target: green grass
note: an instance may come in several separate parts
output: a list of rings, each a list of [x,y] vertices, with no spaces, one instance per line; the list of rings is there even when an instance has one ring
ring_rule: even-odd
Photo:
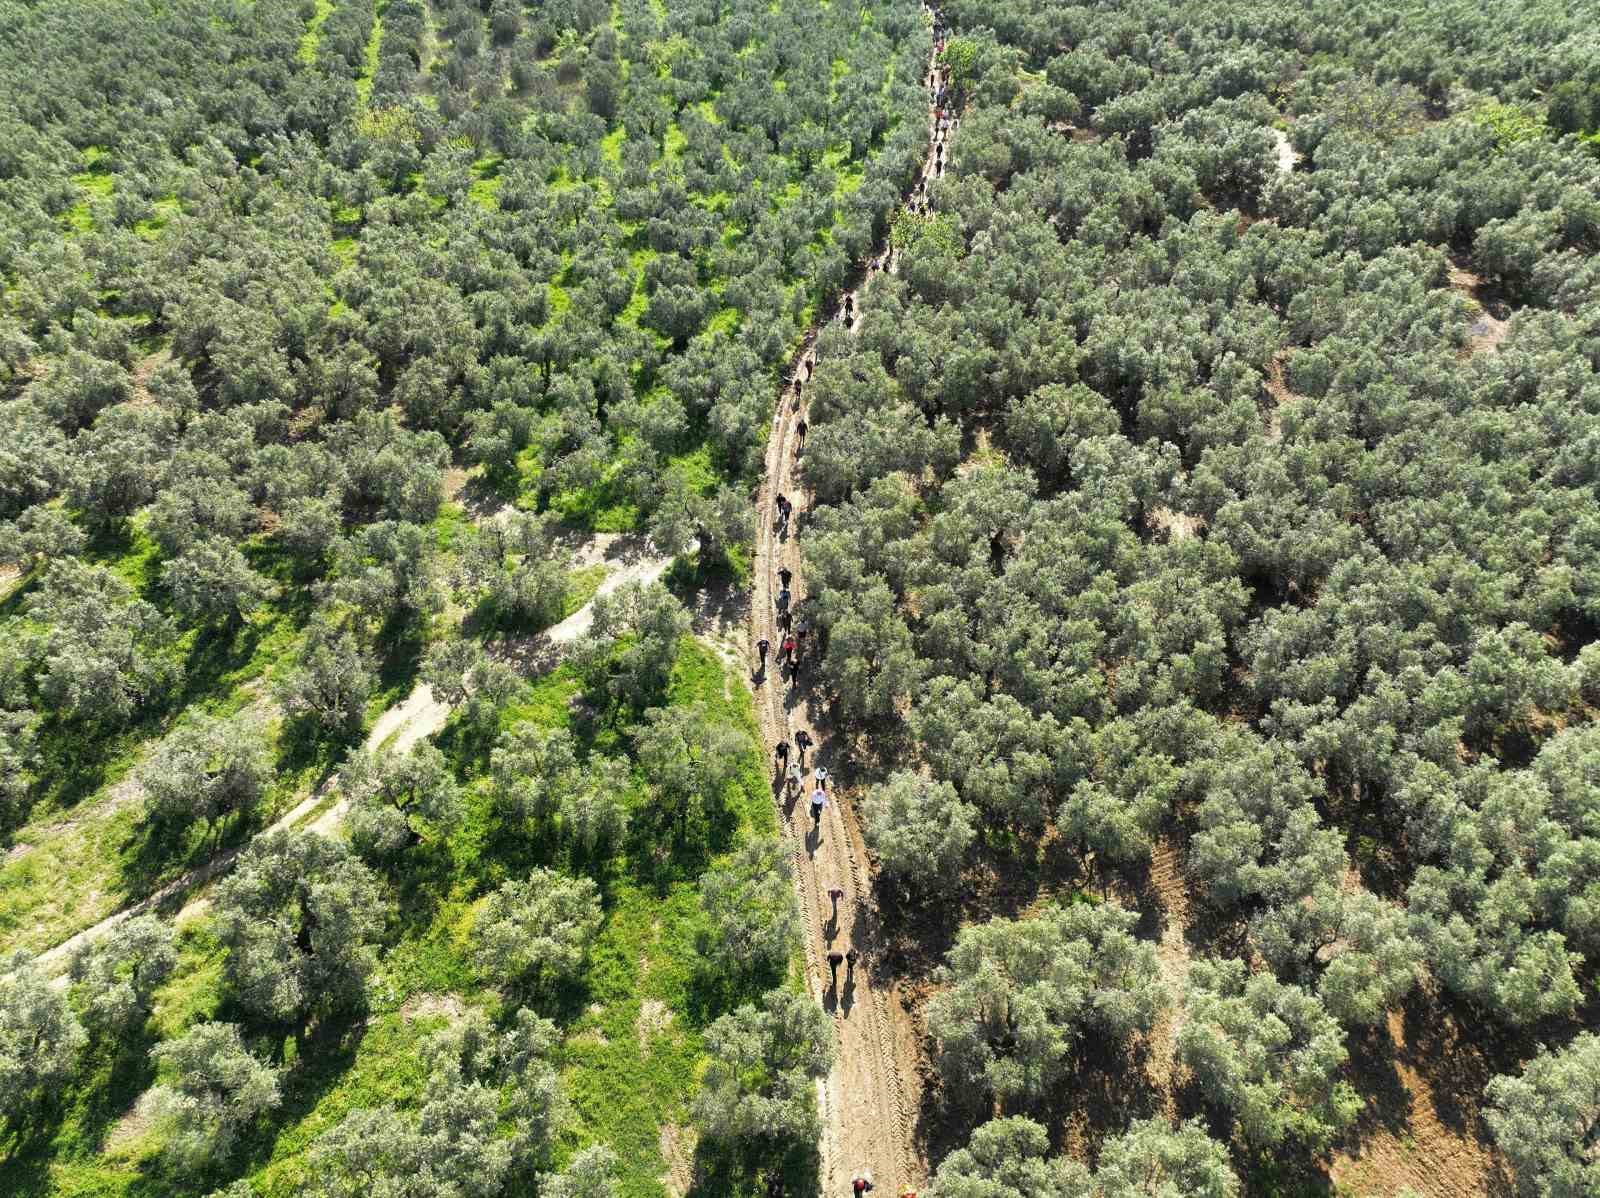
[[[704,1061],[703,1028],[741,995],[706,983],[696,944],[706,927],[698,905],[697,876],[708,860],[700,854],[663,873],[651,840],[627,842],[649,852],[649,860],[631,861],[628,847],[592,867],[603,887],[605,920],[571,1002],[545,1012],[559,1015],[564,1035],[556,1057],[572,1114],[555,1147],[555,1168],[592,1142],[610,1144],[620,1160],[619,1193],[634,1198],[662,1198],[662,1127],[683,1127]],[[472,968],[469,931],[484,894],[528,852],[549,854],[536,840],[516,843],[496,823],[478,756],[457,754],[449,729],[440,737],[469,790],[469,817],[451,843],[453,866],[434,899],[407,899],[370,989],[370,1013],[361,1022],[316,1030],[307,1042],[279,1041],[286,1065],[281,1112],[247,1143],[236,1167],[267,1198],[291,1198],[306,1180],[310,1145],[351,1111],[384,1103],[414,1109],[426,1084],[418,1040],[446,1024],[455,1002],[500,1018],[510,1013]],[[99,1143],[154,1079],[141,1050],[133,1066],[110,1057],[87,1072],[67,1096],[65,1114],[42,1151],[21,1154],[0,1165],[0,1191],[21,1194],[152,1196],[162,1192],[158,1131],[122,1141],[112,1152],[98,1152]],[[714,718],[745,732],[739,775],[727,794],[715,854],[731,852],[743,839],[777,830],[751,698],[710,649],[686,637],[672,671],[666,702],[705,704]],[[180,929],[180,966],[158,994],[147,1039],[172,1037],[197,1020],[231,1016],[222,1000],[222,952],[203,913]],[[548,726],[571,726],[579,680],[564,666],[529,683],[502,714],[502,727],[529,720]],[[625,752],[627,713],[607,711],[579,739],[611,753]],[[641,786],[632,805],[645,810],[648,800]]]
[[[503,159],[497,155],[489,155],[474,162],[472,172],[474,177],[468,193],[471,201],[488,210],[496,210],[498,206],[497,194],[500,186],[499,170]]]
[[[563,619],[571,616],[592,601],[609,570],[602,563],[572,571],[569,575],[567,593],[563,608]]]
[[[91,205],[94,201],[108,199],[114,191],[115,177],[111,173],[96,169],[96,165],[103,155],[97,147],[91,147],[94,153],[85,150],[84,157],[90,169],[72,176],[73,182],[85,195],[60,215],[67,229],[80,234],[92,231],[94,224]]]
[[[375,17],[365,50],[362,67],[355,84],[359,104],[364,108],[369,103],[374,76],[378,61],[382,30],[381,10]]]
[[[135,233],[146,240],[154,240],[166,226],[172,218],[181,213],[181,205],[177,197],[173,196],[154,201],[154,215],[137,221],[134,226]]]
[[[320,30],[327,18],[334,10],[333,0],[316,0],[316,9],[309,21],[298,48],[298,57],[301,62],[308,64],[314,63],[320,36]]]

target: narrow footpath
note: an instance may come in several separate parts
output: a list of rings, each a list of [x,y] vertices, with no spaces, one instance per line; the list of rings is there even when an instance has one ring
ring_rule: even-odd
[[[807,631],[800,638],[798,682],[778,659],[787,632],[780,624],[781,569],[791,571],[789,608],[795,629],[806,630],[806,590],[800,544],[810,499],[804,480],[801,425],[806,421],[806,386],[815,364],[813,329],[777,404],[759,493],[751,645],[765,639],[771,644],[765,674],[756,680],[756,705],[773,772],[775,797],[792,847],[803,926],[809,989],[834,1019],[837,1034],[836,1064],[819,1088],[823,1196],[850,1195],[853,1178],[869,1175],[877,1191],[890,1198],[924,1183],[928,1171],[917,1147],[915,1120],[920,1101],[920,1033],[891,981],[877,977],[881,946],[871,867],[852,795],[832,785],[839,764],[822,705],[810,696],[816,656],[815,635]],[[955,120],[940,120],[940,75],[932,63],[924,81],[929,89],[928,148],[919,180],[905,206],[912,212],[927,211],[927,186],[943,172],[944,147]],[[805,766],[798,787],[784,780],[773,755],[780,742],[792,746],[788,761]],[[859,296],[852,290],[829,317],[853,330],[860,315]],[[863,284],[881,270],[895,270],[894,251],[886,245],[873,253]],[[819,825],[813,828],[809,797],[819,784],[819,766],[829,798]],[[859,953],[855,966],[830,967],[829,952]],[[780,525],[776,500],[781,495],[794,504],[795,517]],[[935,56],[943,46],[938,13],[924,7],[935,27]],[[802,732],[812,741],[801,763],[792,748]]]

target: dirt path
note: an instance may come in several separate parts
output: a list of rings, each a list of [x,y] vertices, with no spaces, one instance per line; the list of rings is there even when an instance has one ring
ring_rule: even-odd
[[[143,899],[111,915],[39,955],[39,965],[56,976],[52,984],[65,985],[65,971],[74,953],[96,941],[129,918],[157,909],[230,869],[243,847],[235,847],[170,882]],[[382,747],[401,754],[444,727],[452,707],[435,698],[426,683],[419,683],[405,699],[381,714],[362,744],[369,752]],[[581,609],[546,631],[518,642],[522,650],[507,655],[530,669],[550,665],[559,654],[559,647],[576,641],[593,624],[593,599]],[[320,808],[338,782],[335,774],[269,826],[260,835],[303,826],[323,835],[333,834],[348,804],[342,797],[318,813],[308,825],[304,821]],[[673,558],[640,554],[606,577],[595,596],[610,594],[629,581],[652,582],[663,576]],[[608,536],[600,547],[581,556],[587,565],[602,559],[618,540]]]
[[[883,947],[872,883],[873,875],[852,796],[833,788],[820,825],[813,830],[805,797],[775,789],[782,823],[791,842],[803,921],[808,987],[835,1020],[837,1063],[818,1089],[823,1120],[822,1193],[828,1196],[848,1194],[852,1177],[867,1170],[881,1193],[897,1196],[903,1187],[921,1185],[928,1171],[915,1142],[914,1115],[919,1103],[919,1032],[894,984],[877,976]],[[751,608],[751,644],[764,637],[773,647],[767,670],[755,687],[757,713],[768,750],[805,730],[814,743],[805,760],[804,795],[813,790],[818,765],[835,774],[838,762],[821,705],[809,697],[804,681],[813,668],[814,646],[806,646],[801,684],[795,685],[775,661],[783,637],[777,622],[778,569],[794,570],[790,591],[793,604],[802,608],[806,594],[797,529],[809,504],[799,465],[797,425],[806,413],[800,387],[814,361],[814,328],[781,395],[770,432],[757,508],[759,514]],[[797,518],[783,534],[775,527],[775,498],[780,492],[796,502]],[[855,971],[840,967],[834,984],[826,954],[853,947],[862,955]],[[930,181],[939,174],[930,104],[929,144],[920,179]],[[867,277],[892,264],[892,254],[874,253]],[[859,319],[860,306],[851,292],[849,328]],[[835,907],[827,893],[835,887],[843,892]],[[845,320],[843,303],[832,319]]]
[[[1153,851],[1150,869],[1150,883],[1160,901],[1162,928],[1156,951],[1162,979],[1166,986],[1170,1002],[1151,1030],[1146,1070],[1150,1082],[1160,1095],[1163,1108],[1169,1119],[1177,1120],[1176,1084],[1180,1073],[1176,1062],[1176,1042],[1186,1016],[1184,1004],[1190,960],[1187,932],[1190,921],[1188,886],[1177,848],[1169,838],[1162,838]]]

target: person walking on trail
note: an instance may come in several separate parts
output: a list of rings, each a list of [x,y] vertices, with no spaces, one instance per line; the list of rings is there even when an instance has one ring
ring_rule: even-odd
[[[793,635],[789,635],[784,638],[782,643],[778,660],[782,663],[785,661],[793,661],[796,646],[796,642]]]
[[[780,740],[774,748],[774,755],[781,771],[787,767],[790,750],[790,746],[787,740]]]
[[[788,611],[791,600],[790,591],[786,588],[781,590],[776,600],[777,607],[780,612]]]
[[[770,641],[764,637],[759,639],[756,643],[759,659],[759,668],[761,673],[765,672],[767,656],[770,648]]]
[[[858,1175],[852,1179],[853,1194],[858,1196],[866,1193],[872,1190],[874,1186],[869,1176],[863,1175]]]
[[[852,980],[855,967],[859,958],[859,954],[856,948],[852,945],[845,955],[847,970],[847,984]]]
[[[788,590],[792,580],[793,574],[792,570],[786,566],[781,566],[777,572],[781,585],[782,589]]]
[[[798,421],[796,426],[797,440],[797,454],[803,449],[807,434],[808,428],[806,420],[802,418]]]
[[[809,734],[805,729],[800,729],[795,736],[795,743],[797,747],[800,764],[803,768],[805,754],[812,746],[814,742]]]
[[[827,804],[827,794],[823,788],[818,787],[812,791],[810,802],[813,827],[819,829],[823,812]]]
[[[827,893],[831,903],[831,918],[836,921],[838,912],[838,905],[840,901],[844,896],[844,892],[842,888],[835,886],[829,889]]]
[[[838,985],[837,971],[844,958],[843,954],[837,950],[832,950],[826,955],[830,967],[831,987],[836,990]]]
[[[787,768],[785,777],[786,797],[792,796],[797,797],[802,787],[803,773],[801,766],[797,763],[791,763]]]
[[[793,612],[786,611],[779,614],[777,621],[779,628],[786,632],[790,630],[793,624]]]

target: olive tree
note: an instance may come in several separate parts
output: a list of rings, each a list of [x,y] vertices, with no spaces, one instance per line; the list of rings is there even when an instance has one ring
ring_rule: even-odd
[[[535,986],[557,985],[577,974],[602,921],[598,887],[591,879],[566,877],[539,867],[526,879],[510,879],[490,894],[477,918],[474,930],[476,960],[486,975],[504,984],[525,981]]]
[[[309,630],[297,666],[284,679],[279,688],[280,699],[289,715],[308,719],[327,731],[347,731],[359,725],[364,715],[366,702],[376,684],[376,675],[369,658],[352,632],[319,622]]]
[[[749,751],[749,739],[741,730],[716,719],[702,701],[691,704],[649,708],[644,714],[644,722],[631,729],[635,753],[664,813],[676,815],[681,829],[686,827],[691,816],[720,809],[727,789],[739,778],[742,760]]]
[[[341,786],[350,801],[346,821],[353,848],[367,862],[392,861],[406,849],[427,839],[444,840],[458,827],[462,814],[462,797],[452,772],[439,748],[424,742],[405,753],[357,751],[346,765],[341,776]]]
[[[564,728],[549,729],[526,720],[502,732],[491,754],[492,792],[501,811],[513,821],[543,826],[558,815],[561,834],[582,852],[592,852],[599,846],[617,841],[627,825],[628,813],[623,801],[632,784],[630,766],[624,759],[592,757],[580,767],[572,734]]]
[[[1195,1075],[1209,1100],[1231,1112],[1245,1141],[1260,1148],[1274,1148],[1292,1139],[1314,1148],[1324,1147],[1353,1121],[1361,1106],[1360,1098],[1339,1076],[1347,1058],[1343,1031],[1316,996],[1264,973],[1250,974],[1243,961],[1202,961],[1192,966],[1186,1003],[1187,1017],[1178,1037],[1178,1057]]]
[[[1163,1119],[1155,1118],[1135,1122],[1126,1132],[1108,1141],[1103,1147],[1094,1175],[1094,1198],[1237,1198],[1241,1185],[1231,1166],[1226,1146],[1212,1139],[1198,1119],[1174,1128]]]
[[[142,1024],[149,1015],[154,991],[169,977],[178,962],[172,929],[157,916],[145,914],[121,922],[98,941],[75,953],[69,968],[73,999],[81,1011],[84,1024],[91,1032],[115,1036]]]
[[[317,834],[276,831],[260,837],[241,853],[233,872],[219,884],[215,900],[217,933],[226,950],[224,978],[242,1007],[265,1019],[303,1024],[310,1016],[354,1008],[364,1000],[366,980],[374,964],[374,943],[386,916],[376,879],[346,848]]]
[[[967,851],[976,836],[976,808],[962,800],[949,781],[936,782],[902,770],[869,790],[861,803],[866,841],[887,875],[911,891],[925,895],[949,892],[957,884]]]
[[[269,755],[261,728],[243,721],[200,715],[174,729],[163,739],[137,773],[145,794],[146,813],[151,819],[183,828],[202,820],[210,833],[232,816],[248,817],[260,797],[270,773]]]
[[[1586,1031],[1556,1053],[1544,1048],[1525,1065],[1521,1074],[1497,1076],[1486,1086],[1484,1119],[1514,1172],[1519,1191],[1530,1198],[1578,1198],[1600,1192],[1600,1161],[1593,1149],[1595,1129],[1600,1126],[1600,1035]]]
[[[783,971],[797,938],[798,921],[790,855],[781,839],[768,838],[747,843],[724,865],[708,870],[700,879],[700,904],[712,922],[713,933],[704,949],[720,967],[731,973]]]
[[[271,593],[271,584],[253,569],[236,546],[218,537],[207,537],[198,541],[177,557],[165,563],[162,570],[163,581],[171,593],[174,609],[194,623],[230,630],[238,627],[248,612],[259,606]]]
[[[690,632],[691,620],[680,602],[659,582],[646,587],[632,582],[608,594],[597,595],[593,602],[592,626],[575,651],[574,659],[580,673],[591,689],[602,689],[618,700],[640,708],[659,698],[664,693],[681,640]]]
[[[196,1024],[178,1039],[164,1042],[151,1051],[166,1077],[151,1094],[151,1107],[164,1136],[163,1153],[179,1171],[194,1172],[227,1155],[241,1132],[279,1104],[281,1097],[277,1073],[249,1051],[243,1041],[237,1024],[212,1022]]]
[[[60,1094],[88,1037],[69,1008],[65,996],[50,985],[28,952],[19,949],[0,960],[0,1117],[15,1127],[25,1123],[41,1104]]]
[[[111,724],[127,720],[143,704],[163,693],[182,673],[166,651],[174,636],[170,624],[149,604],[134,598],[131,586],[109,570],[66,557],[52,564],[37,590],[28,596],[27,612],[47,628],[35,643],[38,691],[50,708],[64,717]]]
[[[499,1194],[514,1170],[543,1160],[567,1113],[557,1070],[550,1058],[560,1039],[557,1027],[524,1008],[516,1012],[511,1029],[499,1033],[480,1012],[470,1012],[422,1043],[420,1055],[429,1069],[420,1108],[413,1113],[387,1106],[353,1111],[314,1143],[310,1156],[316,1178],[310,1192],[324,1198],[356,1198],[371,1194],[464,1197]]]
[[[934,1189],[941,1198],[1091,1198],[1092,1192],[1087,1167],[1065,1157],[1049,1157],[1049,1137],[1044,1127],[1029,1119],[1016,1116],[989,1121],[975,1129],[965,1146],[947,1155],[934,1176]]]
[[[595,1144],[581,1151],[572,1159],[561,1173],[546,1175],[542,1178],[539,1192],[542,1198],[614,1198],[616,1191],[615,1176],[619,1167],[616,1155],[607,1145]]]
[[[1076,904],[1054,908],[1032,919],[999,919],[963,929],[937,976],[947,987],[930,1002],[926,1022],[936,1046],[936,1062],[948,1085],[959,1092],[990,1091],[1003,1099],[1041,1096],[1069,1069],[1079,1041],[1090,1035],[1120,1039],[1150,1028],[1167,1000],[1153,946],[1132,935],[1138,915],[1109,904]]]
[[[814,1144],[821,1130],[813,1083],[831,1067],[834,1051],[832,1026],[826,1013],[807,996],[783,988],[766,992],[759,1005],[747,1004],[721,1016],[706,1029],[705,1046],[709,1061],[691,1111],[697,1124],[709,1137],[752,1147],[776,1148]]]

